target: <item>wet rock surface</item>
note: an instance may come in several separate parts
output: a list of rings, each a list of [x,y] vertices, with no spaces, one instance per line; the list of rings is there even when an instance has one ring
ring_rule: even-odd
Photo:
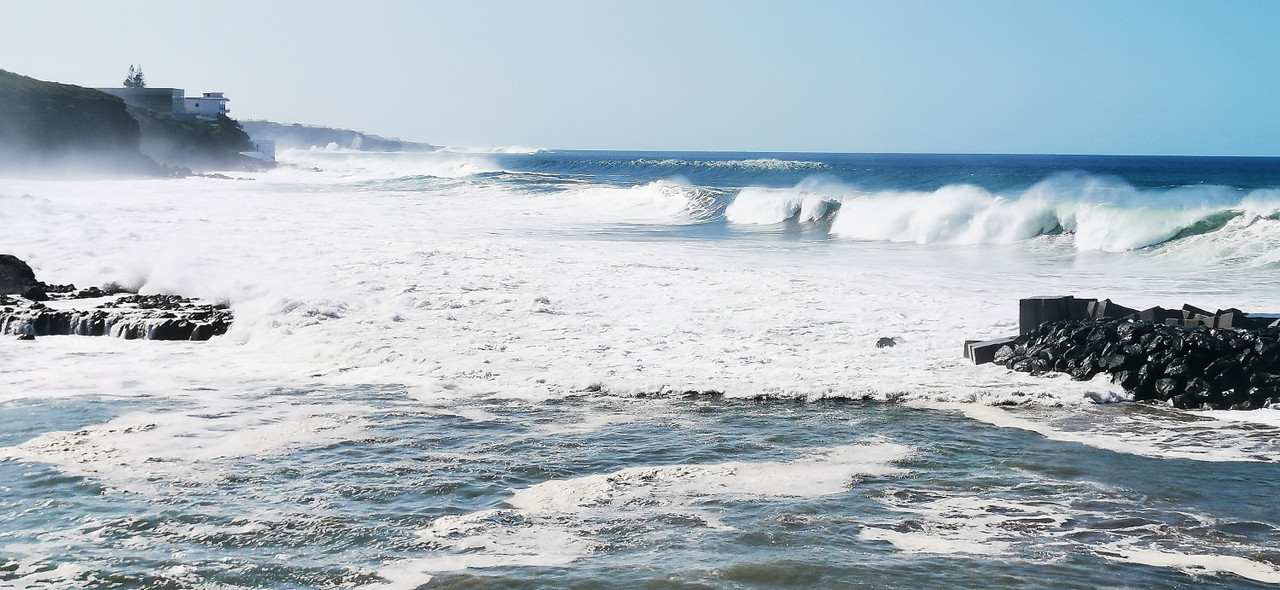
[[[1280,328],[1236,329],[1164,324],[1150,321],[1127,319],[1086,319],[1049,322],[1001,347],[995,353],[993,362],[1017,371],[1035,374],[1053,372],[1068,373],[1076,380],[1091,380],[1101,372],[1108,375],[1137,401],[1163,402],[1179,408],[1244,410],[1280,405]]]
[[[232,314],[225,306],[199,302],[173,295],[137,295],[94,297],[75,297],[82,292],[78,291],[65,298],[54,299],[49,302],[76,299],[76,307],[51,307],[44,302],[10,298],[0,299],[0,333],[36,336],[61,335],[110,336],[130,339],[169,340],[204,340],[226,333],[232,322]]]
[[[1091,380],[1103,372],[1137,401],[1162,402],[1179,408],[1248,410],[1265,407],[1280,407],[1280,314],[1242,312],[1233,308],[1212,312],[1187,304],[1179,310],[1154,307],[1139,311],[1107,300],[1080,299],[1070,296],[1022,298],[1019,304],[1019,335],[984,341],[965,342],[965,356],[976,364],[995,363],[1015,371],[1039,374],[1054,372],[1067,373],[1077,380]]]
[[[0,254],[0,295],[7,294],[21,294],[38,285],[33,271],[25,262],[12,255]]]
[[[226,333],[233,320],[232,312],[224,305],[202,302],[176,295],[141,295],[126,293],[120,289],[92,287],[78,290],[74,285],[50,285],[36,281],[27,264],[11,256],[0,254],[0,286],[7,286],[7,290],[0,290],[0,334],[17,335],[26,341],[39,336],[60,335],[112,336],[128,339],[169,340],[204,340]]]

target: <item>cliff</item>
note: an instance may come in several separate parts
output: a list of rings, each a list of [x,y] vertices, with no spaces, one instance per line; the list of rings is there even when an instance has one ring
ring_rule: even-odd
[[[88,88],[42,81],[0,70],[0,172],[55,173],[84,172],[88,173],[167,174],[167,170],[140,153],[141,133],[138,123],[129,114],[121,99]]]
[[[136,175],[163,176],[182,175],[192,171],[260,169],[268,164],[240,154],[255,149],[249,137],[237,122],[224,116],[212,123],[178,120],[169,114],[127,105],[122,99],[94,89],[43,81],[0,70],[0,173],[31,175]]]
[[[257,169],[266,165],[261,161],[240,154],[255,149],[248,135],[235,120],[221,115],[216,122],[210,123],[178,120],[166,113],[160,113],[147,108],[128,106],[128,113],[139,123],[141,134],[140,149],[143,154],[167,166],[185,168],[196,171],[238,169]]]
[[[249,120],[242,123],[243,129],[255,140],[267,139],[275,141],[277,149],[298,149],[323,148],[331,144],[344,149],[368,151],[434,151],[441,148],[430,144],[402,141],[349,130],[296,124],[286,125],[269,121]]]

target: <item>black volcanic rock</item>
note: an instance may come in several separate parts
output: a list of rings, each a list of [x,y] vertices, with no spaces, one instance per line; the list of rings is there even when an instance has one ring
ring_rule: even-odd
[[[1239,329],[1157,323],[1131,318],[1051,321],[1017,338],[1012,345],[1001,349],[998,362],[1015,371],[1038,373],[1052,371],[1069,373],[1076,380],[1090,380],[1099,373],[1106,373],[1138,401],[1161,401],[1181,408],[1248,409],[1280,405],[1280,328]]]
[[[204,340],[226,333],[233,320],[232,312],[224,306],[197,302],[190,299],[167,295],[138,296],[140,295],[76,299],[77,308],[53,308],[38,302],[22,305],[0,307],[0,333],[37,336],[62,335],[110,336],[129,339],[170,340]]]
[[[34,272],[25,262],[12,255],[6,254],[0,254],[0,294],[21,294],[38,285]]]
[[[21,298],[12,298],[0,290],[0,334],[16,334],[25,339],[49,335],[64,335],[113,336],[128,339],[173,340],[207,340],[228,330],[233,320],[232,312],[224,305],[206,303],[175,295],[135,295],[94,288],[78,290],[72,285],[47,285],[37,281],[29,266],[14,256],[0,255],[0,279],[13,288],[26,287]]]

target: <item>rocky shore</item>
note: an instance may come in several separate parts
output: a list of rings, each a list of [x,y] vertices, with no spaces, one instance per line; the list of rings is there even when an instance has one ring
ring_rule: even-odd
[[[16,335],[21,339],[33,339],[39,336],[62,335],[109,336],[131,339],[204,341],[227,332],[233,320],[232,312],[224,305],[202,302],[176,295],[139,295],[112,288],[105,289],[94,287],[79,290],[73,285],[51,285],[37,281],[29,265],[14,256],[0,254],[0,334]]]
[[[978,363],[993,362],[1016,371],[1037,374],[1053,372],[1068,373],[1076,380],[1089,380],[1104,372],[1137,401],[1161,402],[1178,408],[1243,410],[1280,406],[1280,321],[1271,314],[1249,314],[1233,309],[1211,313],[1189,305],[1178,311],[1159,308],[1137,311],[1111,303],[1067,298],[1032,298],[1021,301],[1022,335],[966,345],[966,355]]]

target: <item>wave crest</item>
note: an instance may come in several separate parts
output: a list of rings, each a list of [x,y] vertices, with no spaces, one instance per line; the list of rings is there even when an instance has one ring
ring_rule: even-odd
[[[692,186],[679,179],[657,181],[626,187],[596,185],[568,190],[559,194],[541,197],[542,206],[545,211],[583,219],[590,222],[637,223],[685,223],[703,221],[714,214],[717,202],[714,193],[708,189]]]
[[[810,192],[757,188],[742,189],[723,214],[730,223],[741,224],[768,225],[793,220],[803,223],[817,221],[836,211],[840,205],[839,201],[824,195]]]
[[[743,188],[725,210],[725,219],[733,224],[756,225],[815,221],[825,217],[832,218],[831,235],[857,240],[950,245],[1007,244],[1047,235],[1070,234],[1077,250],[1119,252],[1140,249],[1199,235],[1217,232],[1231,225],[1247,225],[1259,219],[1280,218],[1280,191],[1269,189],[1244,193],[1228,186],[1178,187],[1161,190],[1139,190],[1120,181],[1082,175],[1060,175],[1041,182],[1018,194],[996,194],[973,184],[946,185],[933,191],[896,191],[860,192],[840,184],[804,182],[791,189]]]
[[[827,164],[815,161],[797,160],[784,160],[776,158],[758,158],[727,160],[689,160],[673,158],[657,159],[640,158],[627,163],[636,166],[681,167],[724,168],[748,170],[820,170],[830,168]]]

